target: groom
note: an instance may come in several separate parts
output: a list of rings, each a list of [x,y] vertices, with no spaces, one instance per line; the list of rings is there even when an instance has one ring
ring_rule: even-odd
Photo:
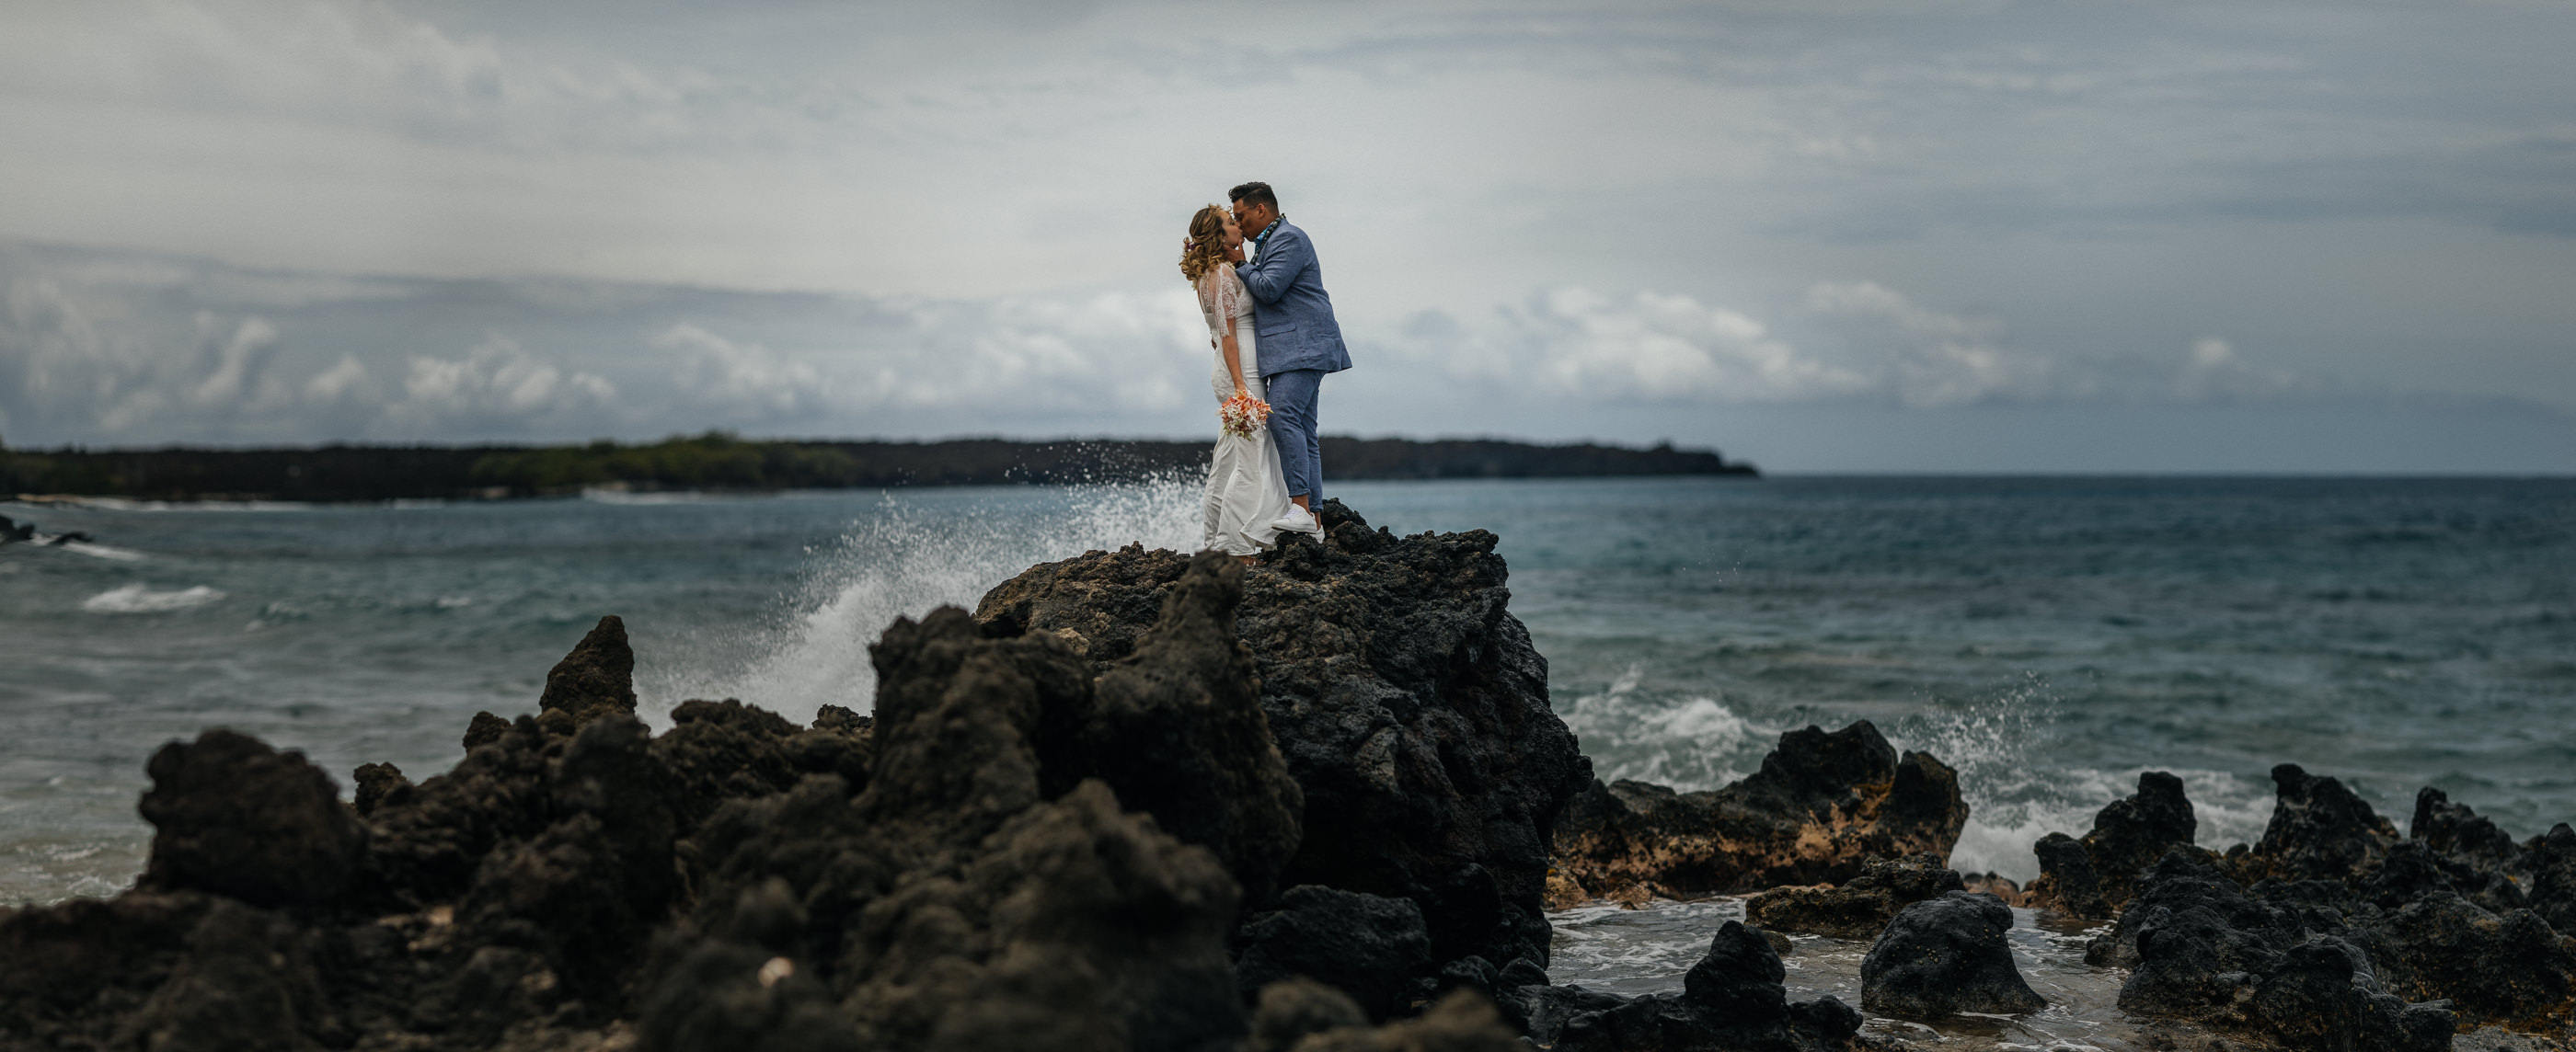
[[[1271,408],[1269,421],[1284,483],[1295,507],[1269,526],[1282,531],[1320,533],[1312,508],[1321,498],[1320,444],[1316,432],[1317,398],[1322,377],[1351,367],[1313,249],[1302,230],[1286,222],[1269,184],[1249,181],[1229,191],[1233,214],[1256,254],[1236,271],[1254,301],[1258,364]]]

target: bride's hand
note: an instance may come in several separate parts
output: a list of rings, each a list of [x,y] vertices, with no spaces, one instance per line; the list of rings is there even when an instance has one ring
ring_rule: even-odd
[[[1233,388],[1233,398],[1248,398],[1248,390],[1244,385],[1238,382]]]

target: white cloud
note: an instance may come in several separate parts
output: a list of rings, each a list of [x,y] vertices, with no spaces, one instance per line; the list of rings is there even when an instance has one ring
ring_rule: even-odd
[[[722,427],[761,435],[1190,434],[1206,428],[1213,355],[1194,300],[1177,281],[1156,292],[934,299],[754,293],[600,282],[489,282],[375,278],[339,285],[293,272],[253,272],[151,255],[0,245],[0,416],[17,442],[157,443],[642,438]],[[1465,419],[1504,433],[1545,433],[1552,420],[1580,415],[1691,414],[1708,407],[1845,405],[1932,411],[1969,405],[2260,404],[2390,396],[2281,367],[2221,336],[2202,336],[2151,354],[2102,355],[2026,345],[1998,319],[1927,302],[1878,280],[1819,283],[1765,312],[1672,292],[1542,288],[1477,317],[1422,311],[1389,337],[1349,326],[1358,371],[1335,382],[1337,405],[1374,405],[1362,428],[1418,429]]]
[[[1618,297],[1571,286],[1537,292],[1499,310],[1489,324],[1461,329],[1439,318],[1417,319],[1408,352],[1430,358],[1450,375],[1539,396],[1602,401],[1675,402],[1745,402],[1782,401],[1853,394],[1867,387],[1868,378],[1802,354],[1743,312],[1704,304],[1689,296],[1640,291]]]
[[[1876,348],[1880,386],[1906,405],[1931,409],[1998,401],[2030,401],[2056,394],[2090,393],[2062,386],[2055,362],[2043,356],[2011,350],[1999,345],[2000,325],[1928,309],[1874,282],[1852,283],[1819,283],[1808,290],[1805,306],[1823,318],[1863,322],[1871,328],[1860,338]]]
[[[358,397],[370,385],[372,378],[368,368],[352,354],[344,353],[338,361],[323,371],[315,374],[304,384],[303,393],[308,402],[320,405],[327,405]]]
[[[273,388],[264,387],[262,371],[277,344],[278,330],[263,318],[255,316],[242,319],[228,336],[202,342],[211,353],[211,369],[185,392],[188,401],[199,406],[227,406],[244,401],[245,396],[258,396],[260,402],[273,404]],[[200,331],[210,336],[223,324],[212,312],[202,312],[198,319]],[[256,404],[244,408],[264,408]]]
[[[2254,401],[2331,394],[2336,386],[2321,379],[2244,361],[2229,340],[2213,337],[2202,337],[2190,343],[2179,367],[2174,370],[2169,388],[2173,399],[2184,402],[2231,401]]]
[[[684,321],[652,339],[653,348],[678,355],[682,398],[693,405],[752,416],[789,416],[838,403],[832,385],[812,364],[789,359],[756,344],[736,342]]]
[[[606,419],[618,396],[615,386],[602,377],[586,372],[565,373],[554,365],[527,353],[514,339],[493,332],[461,358],[411,357],[401,400],[384,407],[384,422],[395,431],[434,432],[461,425],[486,428],[503,433],[523,433],[561,418]]]

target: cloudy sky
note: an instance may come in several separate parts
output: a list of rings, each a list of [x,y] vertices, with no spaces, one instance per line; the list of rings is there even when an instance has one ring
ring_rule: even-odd
[[[1703,443],[1780,470],[2576,471],[2576,5],[2560,0],[2417,4],[1868,2],[1183,5],[1048,3],[170,2],[0,5],[0,436],[13,445],[644,438],[721,426],[760,436],[1193,435],[1211,431],[1204,334],[1173,260],[1188,213],[1242,179],[1268,179],[1315,242],[1358,366],[1325,386],[1328,431]]]

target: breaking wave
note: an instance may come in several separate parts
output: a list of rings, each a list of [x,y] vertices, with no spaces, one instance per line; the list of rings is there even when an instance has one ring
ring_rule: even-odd
[[[871,712],[875,678],[867,649],[896,617],[920,618],[941,604],[973,608],[986,591],[1038,563],[1139,543],[1148,548],[1191,552],[1201,547],[1203,479],[1186,472],[1141,482],[985,491],[961,498],[955,494],[899,494],[875,511],[852,522],[834,546],[818,553],[785,618],[745,648],[752,655],[741,667],[712,674],[676,673],[644,700],[647,717],[660,721],[679,700],[691,697],[738,698],[803,723],[826,703]]]
[[[173,591],[155,591],[140,583],[133,583],[96,594],[83,601],[82,609],[92,613],[115,614],[137,614],[176,611],[213,603],[223,598],[225,592],[201,585]]]

